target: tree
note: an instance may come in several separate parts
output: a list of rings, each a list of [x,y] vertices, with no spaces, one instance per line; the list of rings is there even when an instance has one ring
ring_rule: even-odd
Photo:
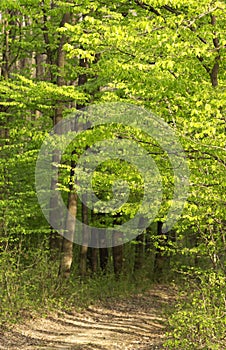
[[[87,259],[91,256],[93,273],[98,271],[98,263],[107,274],[112,268],[118,276],[123,270],[123,247],[117,244],[111,252],[108,248],[101,249],[98,261],[96,248],[89,254],[86,243],[79,254],[72,242],[61,238],[43,217],[35,193],[35,164],[40,147],[46,135],[56,123],[66,118],[68,113],[87,105],[118,101],[144,107],[165,120],[172,128],[183,146],[190,168],[190,194],[181,218],[174,228],[175,237],[159,245],[157,229],[153,236],[153,253],[174,254],[171,264],[175,261],[181,266],[199,264],[225,271],[225,113],[224,68],[226,42],[224,38],[225,18],[224,14],[225,6],[223,1],[174,1],[169,4],[165,0],[151,1],[116,1],[104,3],[96,0],[82,4],[76,0],[70,1],[48,1],[24,0],[19,2],[2,0],[0,7],[1,43],[2,52],[0,89],[1,105],[0,116],[2,143],[1,149],[4,159],[1,163],[1,206],[3,219],[1,225],[1,249],[11,256],[19,270],[21,258],[26,266],[26,250],[34,249],[35,253],[50,236],[48,247],[51,251],[57,246],[57,253],[62,252],[60,264],[60,275],[74,274],[72,262],[80,258],[81,274],[85,276]],[[105,128],[87,130],[75,143],[71,143],[59,163],[59,150],[57,146],[53,158],[53,167],[57,168],[59,175],[52,180],[53,196],[51,200],[52,216],[57,205],[56,189],[63,198],[72,214],[72,219],[67,221],[65,227],[72,237],[76,230],[74,218],[82,213],[77,196],[78,184],[74,184],[74,168],[84,150],[103,139],[118,140],[122,138],[139,143],[153,158],[161,174],[163,186],[163,197],[160,210],[154,221],[164,223],[171,203],[173,188],[175,181],[168,155],[147,133],[136,130],[131,126],[111,125]],[[120,177],[129,184],[130,194],[128,201],[111,215],[94,212],[83,205],[83,221],[91,220],[94,227],[113,227],[116,220],[123,223],[135,215],[143,195],[143,183],[139,171],[130,164],[119,160],[102,163],[96,170],[93,182],[96,195],[102,200],[112,199],[112,185]],[[145,252],[143,248],[144,238],[141,234],[131,246],[134,255],[131,263],[140,268]],[[97,240],[95,229],[83,235]],[[122,231],[118,230],[114,240],[120,240]],[[63,252],[59,249],[63,239]],[[159,267],[156,272],[158,278]]]

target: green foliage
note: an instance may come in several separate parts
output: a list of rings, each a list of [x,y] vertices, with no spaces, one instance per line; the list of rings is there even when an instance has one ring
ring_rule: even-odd
[[[49,237],[50,229],[42,214],[36,198],[34,182],[35,161],[43,139],[50,130],[58,109],[62,109],[62,117],[76,110],[76,106],[94,103],[121,101],[145,107],[164,119],[173,129],[184,148],[190,167],[190,194],[182,216],[175,227],[175,241],[164,242],[166,237],[156,237],[156,229],[151,235],[152,252],[158,249],[171,258],[171,266],[176,270],[187,270],[190,266],[197,265],[204,270],[210,267],[225,273],[225,203],[225,77],[225,2],[205,0],[197,1],[167,0],[125,1],[63,1],[12,0],[0,2],[1,53],[0,108],[1,144],[0,207],[1,211],[0,236],[0,310],[3,322],[25,309],[34,309],[41,305],[67,303],[65,295],[69,296],[70,303],[101,298],[105,295],[117,296],[130,285],[122,280],[116,283],[112,277],[102,277],[82,282],[70,280],[69,286],[58,284],[58,260],[51,265],[49,261],[49,247],[46,241]],[[226,347],[223,342],[225,281],[221,274],[203,272],[199,277],[200,285],[184,303],[179,305],[170,322],[173,328],[168,346],[187,349],[199,348],[214,349]],[[161,174],[164,189],[162,204],[156,220],[164,221],[171,201],[174,181],[172,169],[167,155],[148,135],[133,128],[112,125],[107,128],[101,127],[88,131],[68,146],[59,168],[60,178],[58,185],[66,204],[70,181],[71,160],[76,162],[86,148],[105,138],[114,139],[121,137],[138,142],[153,157]],[[131,191],[128,202],[118,209],[121,223],[134,216],[143,195],[143,181],[139,172],[132,166],[117,160],[102,163],[96,170],[93,179],[93,186],[100,199],[112,199],[112,184],[120,177],[128,183]],[[65,55],[65,64],[61,68],[58,61],[60,48]],[[218,66],[217,83],[213,81],[213,68]],[[63,16],[68,12],[70,21],[62,25]],[[132,257],[127,271],[133,272]],[[84,84],[77,84],[80,77],[85,77]],[[112,224],[113,217],[107,217],[107,224]],[[79,255],[77,247],[74,254],[75,262]],[[59,86],[58,81],[61,77],[64,83]],[[96,217],[94,225],[101,225]]]
[[[138,293],[142,290],[143,291],[146,289],[150,288],[151,284],[150,280],[146,280],[146,283],[142,283],[141,278],[139,278],[135,281],[131,276],[125,276],[116,281],[115,277],[113,273],[110,273],[106,276],[100,274],[95,276],[91,279],[89,278],[85,280],[79,281],[72,278],[64,285],[64,281],[61,287],[61,300],[63,300],[63,305],[68,308],[73,307],[83,308],[95,303],[99,301],[114,299],[118,299],[126,297],[130,297],[134,293]]]
[[[82,309],[101,300],[106,300],[129,297],[134,293],[138,293],[149,288],[151,284],[150,279],[146,279],[144,284],[143,276],[137,276],[135,281],[131,275],[125,276],[116,281],[114,274],[111,271],[107,276],[99,274],[91,278],[81,279],[77,278],[77,267],[69,280],[56,279],[57,273],[57,264],[50,264],[49,257],[48,244],[41,244],[39,248],[25,249],[22,242],[9,242],[14,245],[13,251],[7,250],[1,254],[0,263],[1,267],[0,274],[0,326],[4,324],[18,322],[22,318],[36,313],[45,314],[48,310],[55,309],[70,310],[71,308]]]
[[[198,280],[194,283],[194,282],[187,287],[187,292],[183,291],[179,302],[176,306],[174,311],[169,318],[169,324],[170,330],[168,334],[168,339],[165,344],[166,349],[223,349],[226,345],[225,337],[226,319],[225,311],[226,301],[226,279],[222,274],[211,271],[207,271],[205,274],[201,273],[197,273],[197,277],[193,271],[193,278]]]
[[[1,268],[0,273],[0,325],[5,323],[18,321],[22,317],[27,316],[32,313],[40,311],[40,312],[50,305],[56,297],[56,286],[54,282],[56,274],[56,265],[49,266],[49,257],[45,244],[40,245],[39,248],[26,247],[28,242],[22,239],[18,240],[11,240],[7,242],[0,242],[5,244],[5,251],[1,253],[0,260],[0,264]]]

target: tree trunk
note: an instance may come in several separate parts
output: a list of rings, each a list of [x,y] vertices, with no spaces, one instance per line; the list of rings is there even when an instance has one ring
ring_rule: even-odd
[[[64,236],[62,246],[62,253],[61,257],[59,274],[61,277],[68,278],[70,275],[71,267],[73,259],[73,241],[75,229],[75,224],[77,209],[77,196],[76,192],[71,190],[69,194],[68,203],[68,214],[66,224],[67,240]]]
[[[157,227],[157,233],[158,247],[156,250],[155,258],[154,263],[154,277],[157,281],[161,281],[161,280],[163,276],[164,269],[166,266],[166,262],[168,261],[168,257],[164,254],[165,249],[167,240],[168,238],[168,234],[163,235],[162,229],[163,223],[159,221],[158,220]]]
[[[113,259],[114,272],[117,279],[119,277],[122,271],[123,263],[123,245],[119,243],[123,242],[122,241],[122,234],[119,232],[115,232],[114,234],[113,232],[113,237],[112,241],[113,245],[112,249]]]
[[[214,65],[211,71],[210,75],[212,86],[214,87],[218,86],[218,82],[219,66],[220,57],[219,53],[217,53],[217,55],[215,59]],[[219,40],[216,36],[213,39],[213,43],[216,50],[220,50],[219,49],[220,45]],[[216,17],[215,15],[211,15],[211,24],[214,26],[216,26]],[[216,35],[216,32],[212,33],[215,35]],[[220,51],[216,51],[218,52]]]
[[[98,233],[95,227],[92,227],[91,232],[91,246],[93,246],[88,249],[88,253],[87,255],[90,268],[93,274],[94,274],[97,272],[98,266],[98,249],[97,247],[99,243],[99,240]],[[91,212],[91,222],[92,226],[94,226],[96,214],[92,211]]]
[[[150,254],[152,247],[151,241],[152,231],[150,225],[148,228],[147,226],[145,237],[145,252],[146,256],[150,255]]]
[[[90,247],[88,250],[88,258],[89,264],[93,275],[94,274],[97,272],[98,264],[98,248]]]
[[[9,43],[10,41],[8,25],[8,20],[7,18],[3,20],[3,46],[2,57],[1,74],[4,78],[6,81],[9,77],[9,73],[10,59],[10,48]],[[5,12],[8,13],[8,11]]]
[[[100,263],[100,267],[104,274],[106,273],[106,270],[108,262],[109,255],[108,252],[108,248],[104,246],[106,246],[106,234],[105,232],[101,232],[99,235],[100,248],[99,249]]]
[[[141,269],[143,265],[144,255],[144,246],[145,248],[144,239],[144,232],[136,237],[135,252],[134,269],[134,271],[139,270]]]
[[[60,39],[57,56],[57,60],[56,64],[58,68],[57,85],[62,86],[64,82],[63,72],[65,64],[65,53],[63,50],[63,46],[66,41],[65,35],[62,35]],[[58,199],[57,186],[58,176],[52,179],[51,188],[52,196],[50,200],[50,209],[51,207],[50,216],[50,222],[53,223],[58,220],[57,216],[58,206]],[[61,249],[62,241],[62,237],[55,229],[53,224],[51,228],[50,239],[50,253],[53,260],[57,259],[58,256]],[[63,103],[60,101],[58,101],[53,120],[53,124],[54,126],[62,120],[62,115],[64,107]],[[49,41],[47,28],[46,27],[44,33],[44,37],[47,47],[47,55],[48,61],[52,61],[52,53],[49,49]],[[60,152],[56,149],[53,156],[53,167],[56,167],[60,162]],[[63,15],[63,17],[59,27],[62,27],[67,23],[68,23],[70,18],[70,14],[67,13]],[[68,208],[74,207],[74,201],[76,201],[74,193],[68,198]],[[70,244],[63,242],[63,252],[65,248],[64,256],[68,251]],[[67,221],[66,226],[71,226],[71,223]],[[44,15],[45,27],[47,19]],[[69,260],[72,253],[69,253]],[[60,130],[57,131],[60,133]],[[72,201],[72,204],[69,202]],[[74,211],[74,209],[71,210]]]
[[[83,226],[83,245],[81,246],[80,257],[80,274],[83,278],[86,275],[87,271],[87,257],[90,234],[90,231],[88,225],[89,224],[88,215],[88,207],[84,204],[84,200],[86,196],[87,195],[83,195],[82,212],[82,220],[83,224],[87,225],[87,226]]]
[[[69,187],[68,204],[68,214],[65,227],[66,233],[62,241],[62,250],[60,263],[59,274],[62,277],[68,278],[70,276],[70,272],[73,259],[73,244],[75,228],[76,221],[77,207],[77,195],[74,184],[74,177],[75,161],[71,160],[70,181]]]

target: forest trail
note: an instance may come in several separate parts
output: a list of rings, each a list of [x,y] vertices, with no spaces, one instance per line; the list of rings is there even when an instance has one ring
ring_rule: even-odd
[[[94,306],[92,305],[87,308],[81,313],[76,311],[70,312],[59,312],[49,315],[45,318],[30,319],[19,325],[14,325],[12,329],[0,333],[0,349],[9,350],[45,350],[89,350],[94,349],[98,350],[129,349],[145,350],[154,349],[163,349],[162,345],[165,337],[165,331],[163,309],[175,300],[175,293],[168,286],[156,285],[147,292],[133,296],[133,298],[116,300],[107,302],[100,302]]]

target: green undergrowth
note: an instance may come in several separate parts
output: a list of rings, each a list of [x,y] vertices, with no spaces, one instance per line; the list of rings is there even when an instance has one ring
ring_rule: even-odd
[[[70,279],[59,279],[57,264],[49,261],[47,256],[39,251],[33,259],[33,263],[24,266],[20,265],[13,254],[1,254],[0,265],[0,325],[11,323],[19,322],[24,318],[34,315],[45,315],[54,310],[61,310],[68,311],[72,309],[80,310],[92,304],[107,300],[128,297],[136,293],[145,292],[152,284],[151,279],[145,278],[145,274],[129,276],[123,275],[116,279],[113,273],[102,274],[100,273],[94,276],[88,276],[84,278],[79,277],[76,272],[72,273]]]
[[[179,349],[194,350],[192,349],[219,350],[226,349],[226,339],[225,335],[226,325],[226,279],[224,273],[212,271],[192,271],[193,276],[189,279],[187,275],[181,290],[177,303],[168,310],[168,338],[165,344],[165,348],[170,349]]]
[[[144,284],[141,279],[134,279],[134,276],[127,276],[123,275],[119,278],[115,278],[114,274],[107,274],[105,275],[101,274],[93,277],[88,277],[84,279],[71,279],[67,281],[63,281],[61,288],[61,299],[62,303],[61,305],[63,309],[68,308],[75,308],[80,309],[96,303],[101,302],[119,299],[128,298],[137,293],[144,292],[151,287],[152,283],[150,280],[146,280]],[[59,307],[59,299],[55,302]]]

